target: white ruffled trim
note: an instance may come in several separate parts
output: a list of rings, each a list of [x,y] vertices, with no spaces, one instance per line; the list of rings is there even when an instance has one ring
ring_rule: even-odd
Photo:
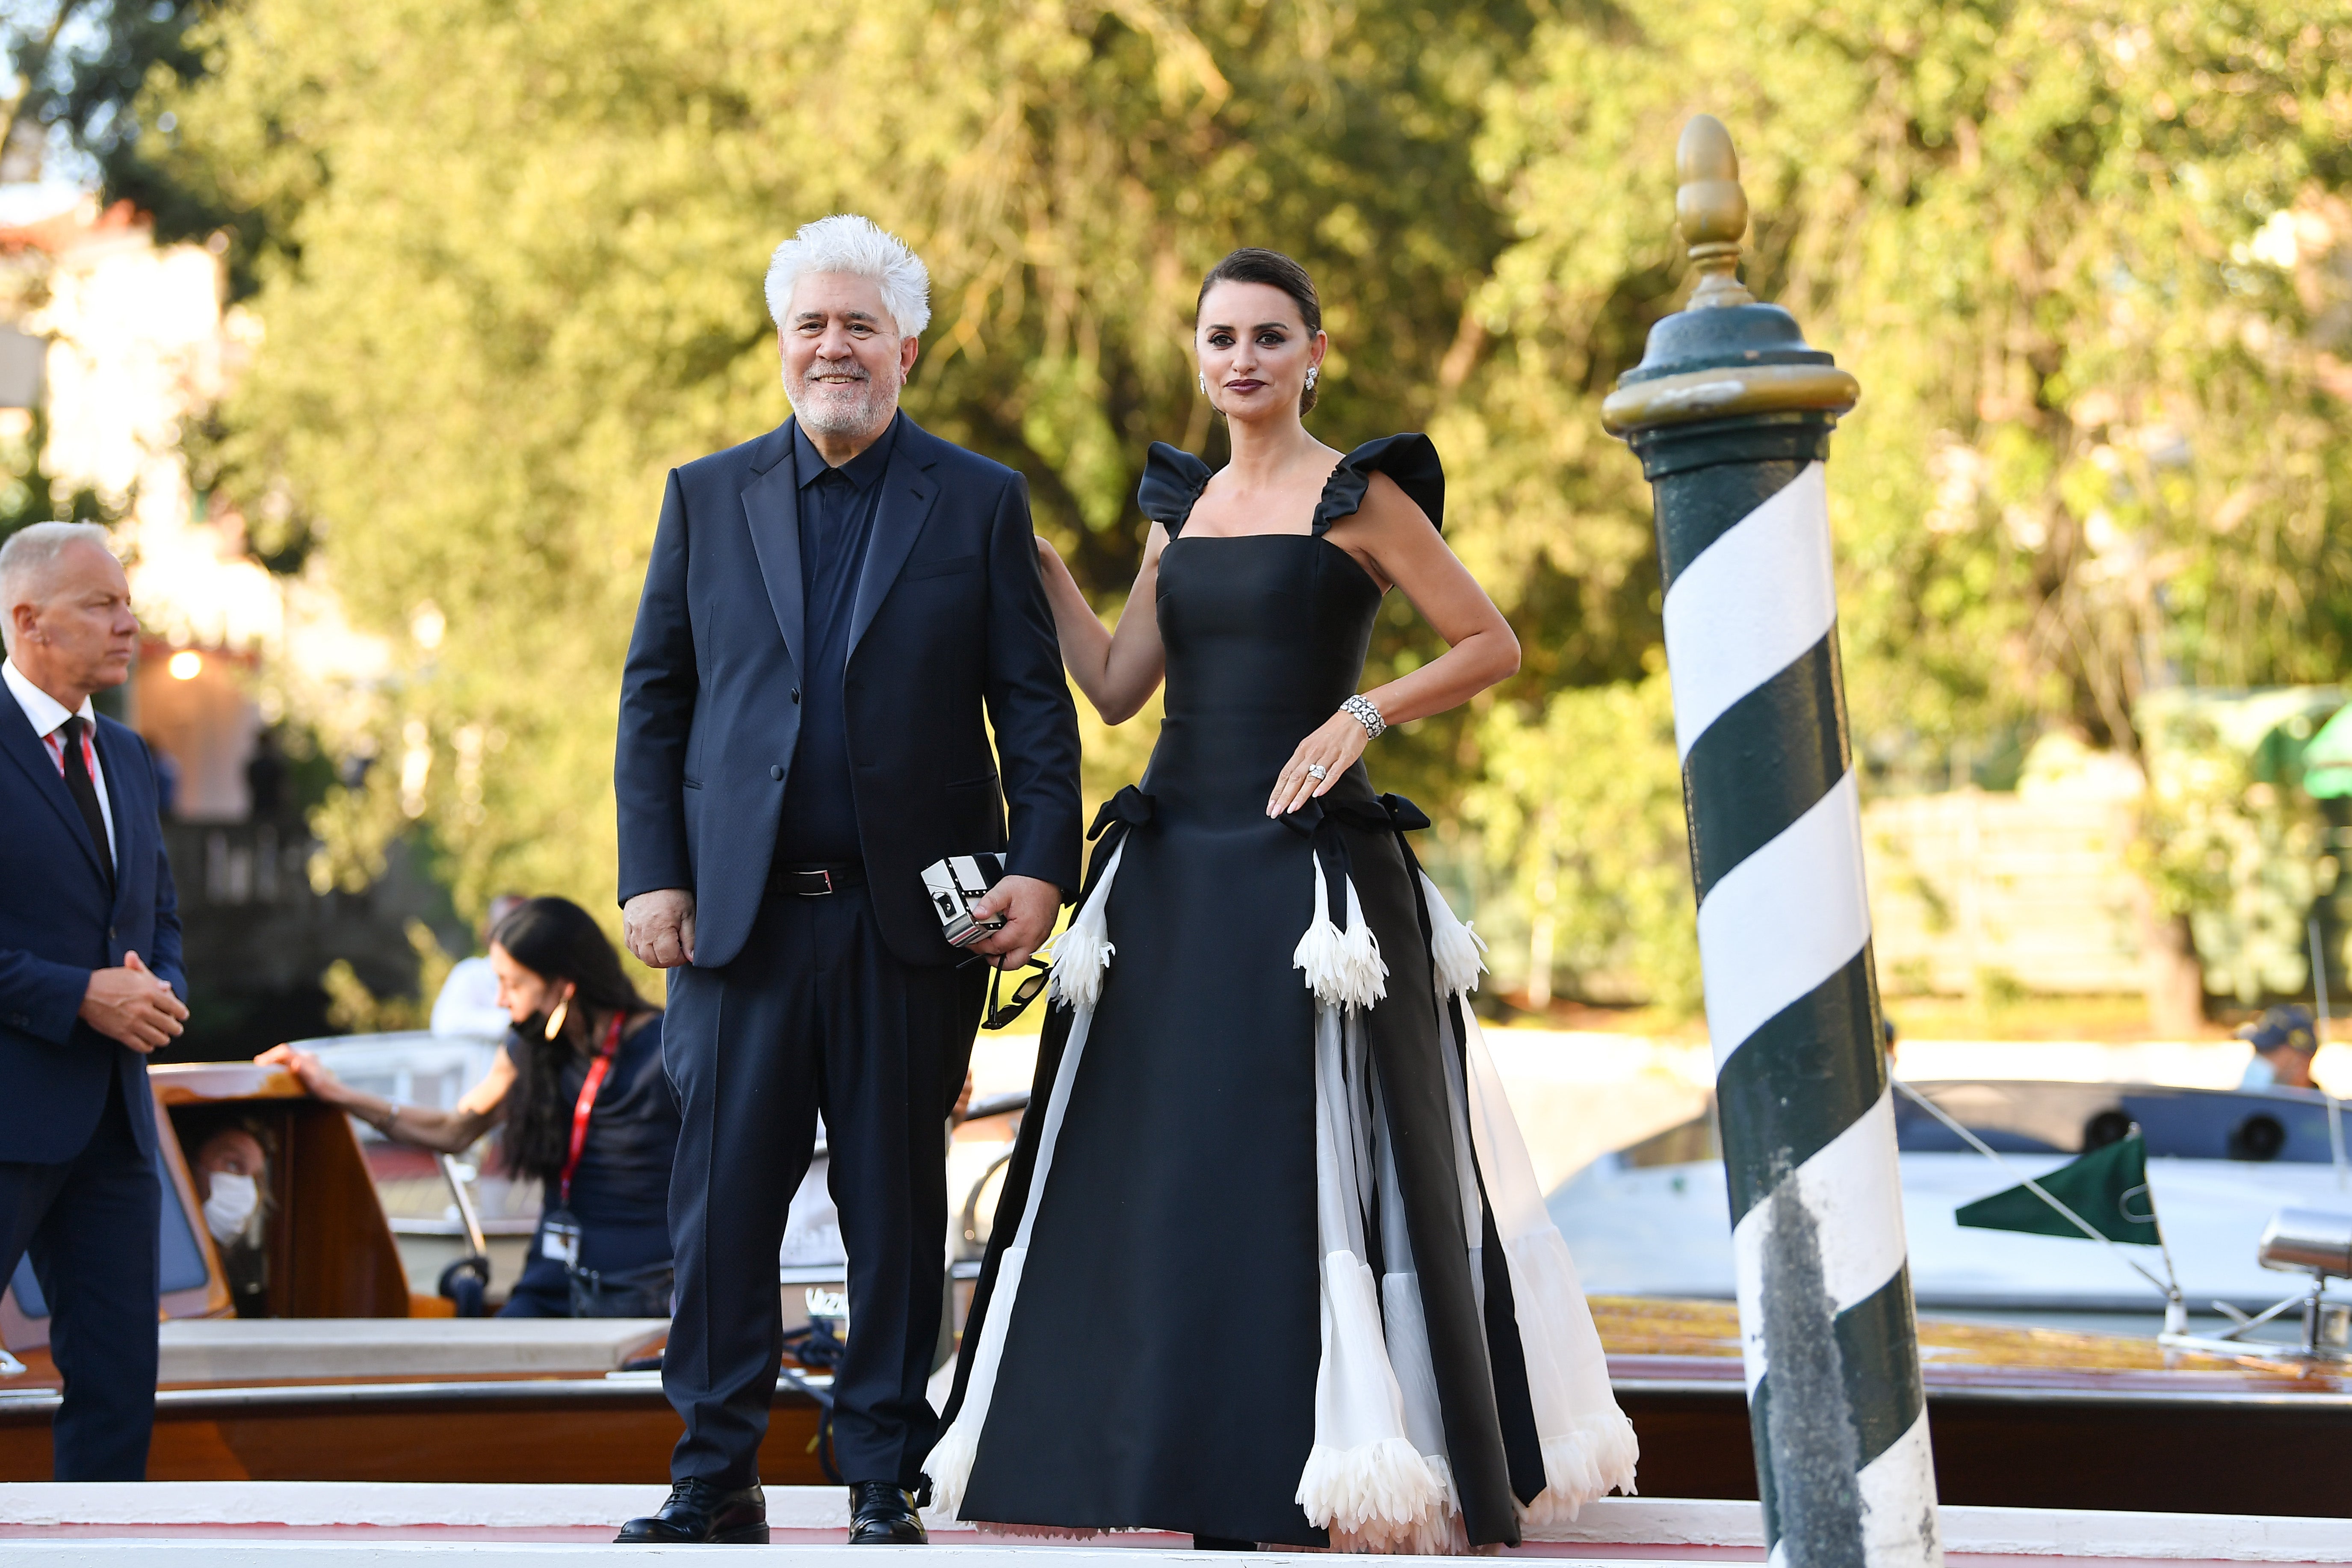
[[[1471,1135],[1504,1253],[1546,1473],[1547,1488],[1524,1512],[1538,1524],[1572,1521],[1583,1504],[1614,1489],[1633,1494],[1639,1442],[1612,1396],[1605,1355],[1569,1249],[1543,1205],[1540,1185],[1473,1011],[1460,1008]]]
[[[1349,924],[1343,932],[1328,917],[1328,884],[1320,858],[1310,851],[1314,878],[1315,897],[1313,920],[1294,952],[1294,967],[1305,972],[1306,983],[1323,1007],[1366,1008],[1384,998],[1387,970],[1376,938],[1366,921],[1351,878],[1346,884],[1345,905]]]
[[[1094,891],[1066,930],[1047,944],[1046,953],[1053,965],[1048,984],[1049,1000],[1082,1009],[1091,1009],[1098,1001],[1104,976],[1117,949],[1108,939],[1107,913],[1108,896],[1123,856],[1126,841],[1123,837],[1116,847]]]
[[[1330,1550],[1336,1552],[1426,1555],[1491,1555],[1497,1548],[1472,1548],[1454,1495],[1450,1468],[1442,1457],[1423,1456],[1443,1494],[1438,1504],[1404,1527],[1393,1527],[1373,1521],[1360,1530],[1330,1529]]]
[[[981,1432],[984,1426],[1001,1363],[1006,1331],[1025,1261],[1026,1247],[1011,1247],[1003,1256],[964,1401],[954,1422],[940,1435],[922,1465],[932,1484],[934,1508],[945,1517],[956,1518],[976,1459]]]
[[[1478,988],[1478,975],[1486,969],[1483,955],[1487,950],[1486,942],[1475,932],[1474,923],[1458,920],[1433,880],[1423,871],[1420,876],[1421,890],[1432,930],[1432,950],[1439,997],[1458,994],[1465,996]]]
[[[1614,1489],[1635,1496],[1634,1476],[1638,1457],[1638,1441],[1629,1420],[1614,1407],[1580,1420],[1576,1431],[1543,1437],[1541,1447],[1547,1489],[1519,1510],[1523,1522],[1538,1527],[1554,1527],[1574,1522],[1583,1503]]]
[[[1369,1543],[1416,1539],[1433,1527],[1442,1534],[1445,1514],[1440,1485],[1423,1457],[1404,1436],[1393,1436],[1341,1451],[1318,1444],[1311,1451],[1296,1497],[1311,1521],[1337,1536],[1355,1536]],[[1394,1551],[1397,1547],[1370,1543],[1366,1549]]]
[[[1316,1049],[1318,1229],[1321,1249],[1320,1292],[1321,1355],[1317,1375],[1315,1439],[1294,1497],[1312,1524],[1342,1534],[1388,1539],[1409,1534],[1424,1521],[1444,1512],[1446,1488],[1408,1434],[1402,1392],[1390,1360],[1376,1284],[1365,1258],[1361,1219],[1368,1115],[1360,1110],[1349,1082],[1363,1079],[1360,1022],[1336,1005],[1318,1008]]]
[[[963,1402],[953,1423],[940,1436],[923,1464],[931,1481],[936,1510],[948,1518],[958,1515],[978,1453],[1037,1215],[1106,971],[1115,950],[1107,936],[1107,902],[1126,846],[1123,838],[1114,849],[1096,889],[1057,942],[1049,987],[1076,1012],[1046,1101],[1032,1176],[1016,1233],[1000,1258]]]

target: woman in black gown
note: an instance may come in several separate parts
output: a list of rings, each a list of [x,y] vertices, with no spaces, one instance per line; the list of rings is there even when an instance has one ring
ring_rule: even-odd
[[[1049,547],[1039,549],[1072,676],[1109,721],[1131,717],[1165,674],[1165,721],[1146,777],[1107,805],[1080,909],[1059,944],[1034,1098],[1002,1196],[942,1436],[927,1464],[941,1505],[963,1518],[1065,1533],[1135,1527],[1192,1532],[1199,1542],[1429,1552],[1517,1542],[1522,1521],[1553,1521],[1633,1477],[1634,1437],[1612,1400],[1592,1322],[1467,1006],[1481,946],[1420,872],[1405,835],[1427,821],[1402,797],[1376,795],[1359,759],[1384,725],[1445,710],[1516,670],[1518,648],[1501,616],[1442,541],[1443,471],[1426,437],[1396,435],[1342,456],[1304,430],[1326,344],[1311,282],[1286,257],[1240,250],[1204,280],[1194,342],[1204,393],[1231,423],[1233,462],[1222,471],[1155,444],[1140,494],[1153,529],[1118,631],[1105,631]],[[1451,647],[1445,657],[1357,697],[1376,611],[1391,586],[1403,590]]]

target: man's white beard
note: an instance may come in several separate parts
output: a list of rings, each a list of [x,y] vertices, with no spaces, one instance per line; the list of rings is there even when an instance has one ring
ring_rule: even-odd
[[[812,434],[846,437],[863,435],[887,422],[896,406],[900,383],[895,374],[885,379],[867,376],[845,385],[814,380],[815,375],[839,369],[836,363],[813,366],[810,377],[795,384],[788,369],[782,374],[783,388],[801,425]]]

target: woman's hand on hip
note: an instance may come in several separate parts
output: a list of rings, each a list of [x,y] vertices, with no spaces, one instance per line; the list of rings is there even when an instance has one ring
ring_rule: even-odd
[[[1266,809],[1269,817],[1278,817],[1297,810],[1308,800],[1328,793],[1365,752],[1370,738],[1362,724],[1351,715],[1339,711],[1299,743],[1293,755],[1277,776]],[[1320,768],[1320,776],[1309,770]]]

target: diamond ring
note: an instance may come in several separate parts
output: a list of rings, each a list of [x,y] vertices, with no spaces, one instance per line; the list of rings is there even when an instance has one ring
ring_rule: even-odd
[[[1328,769],[1324,764],[1318,763],[1308,764],[1306,770],[1307,775],[1319,783],[1328,779]]]

